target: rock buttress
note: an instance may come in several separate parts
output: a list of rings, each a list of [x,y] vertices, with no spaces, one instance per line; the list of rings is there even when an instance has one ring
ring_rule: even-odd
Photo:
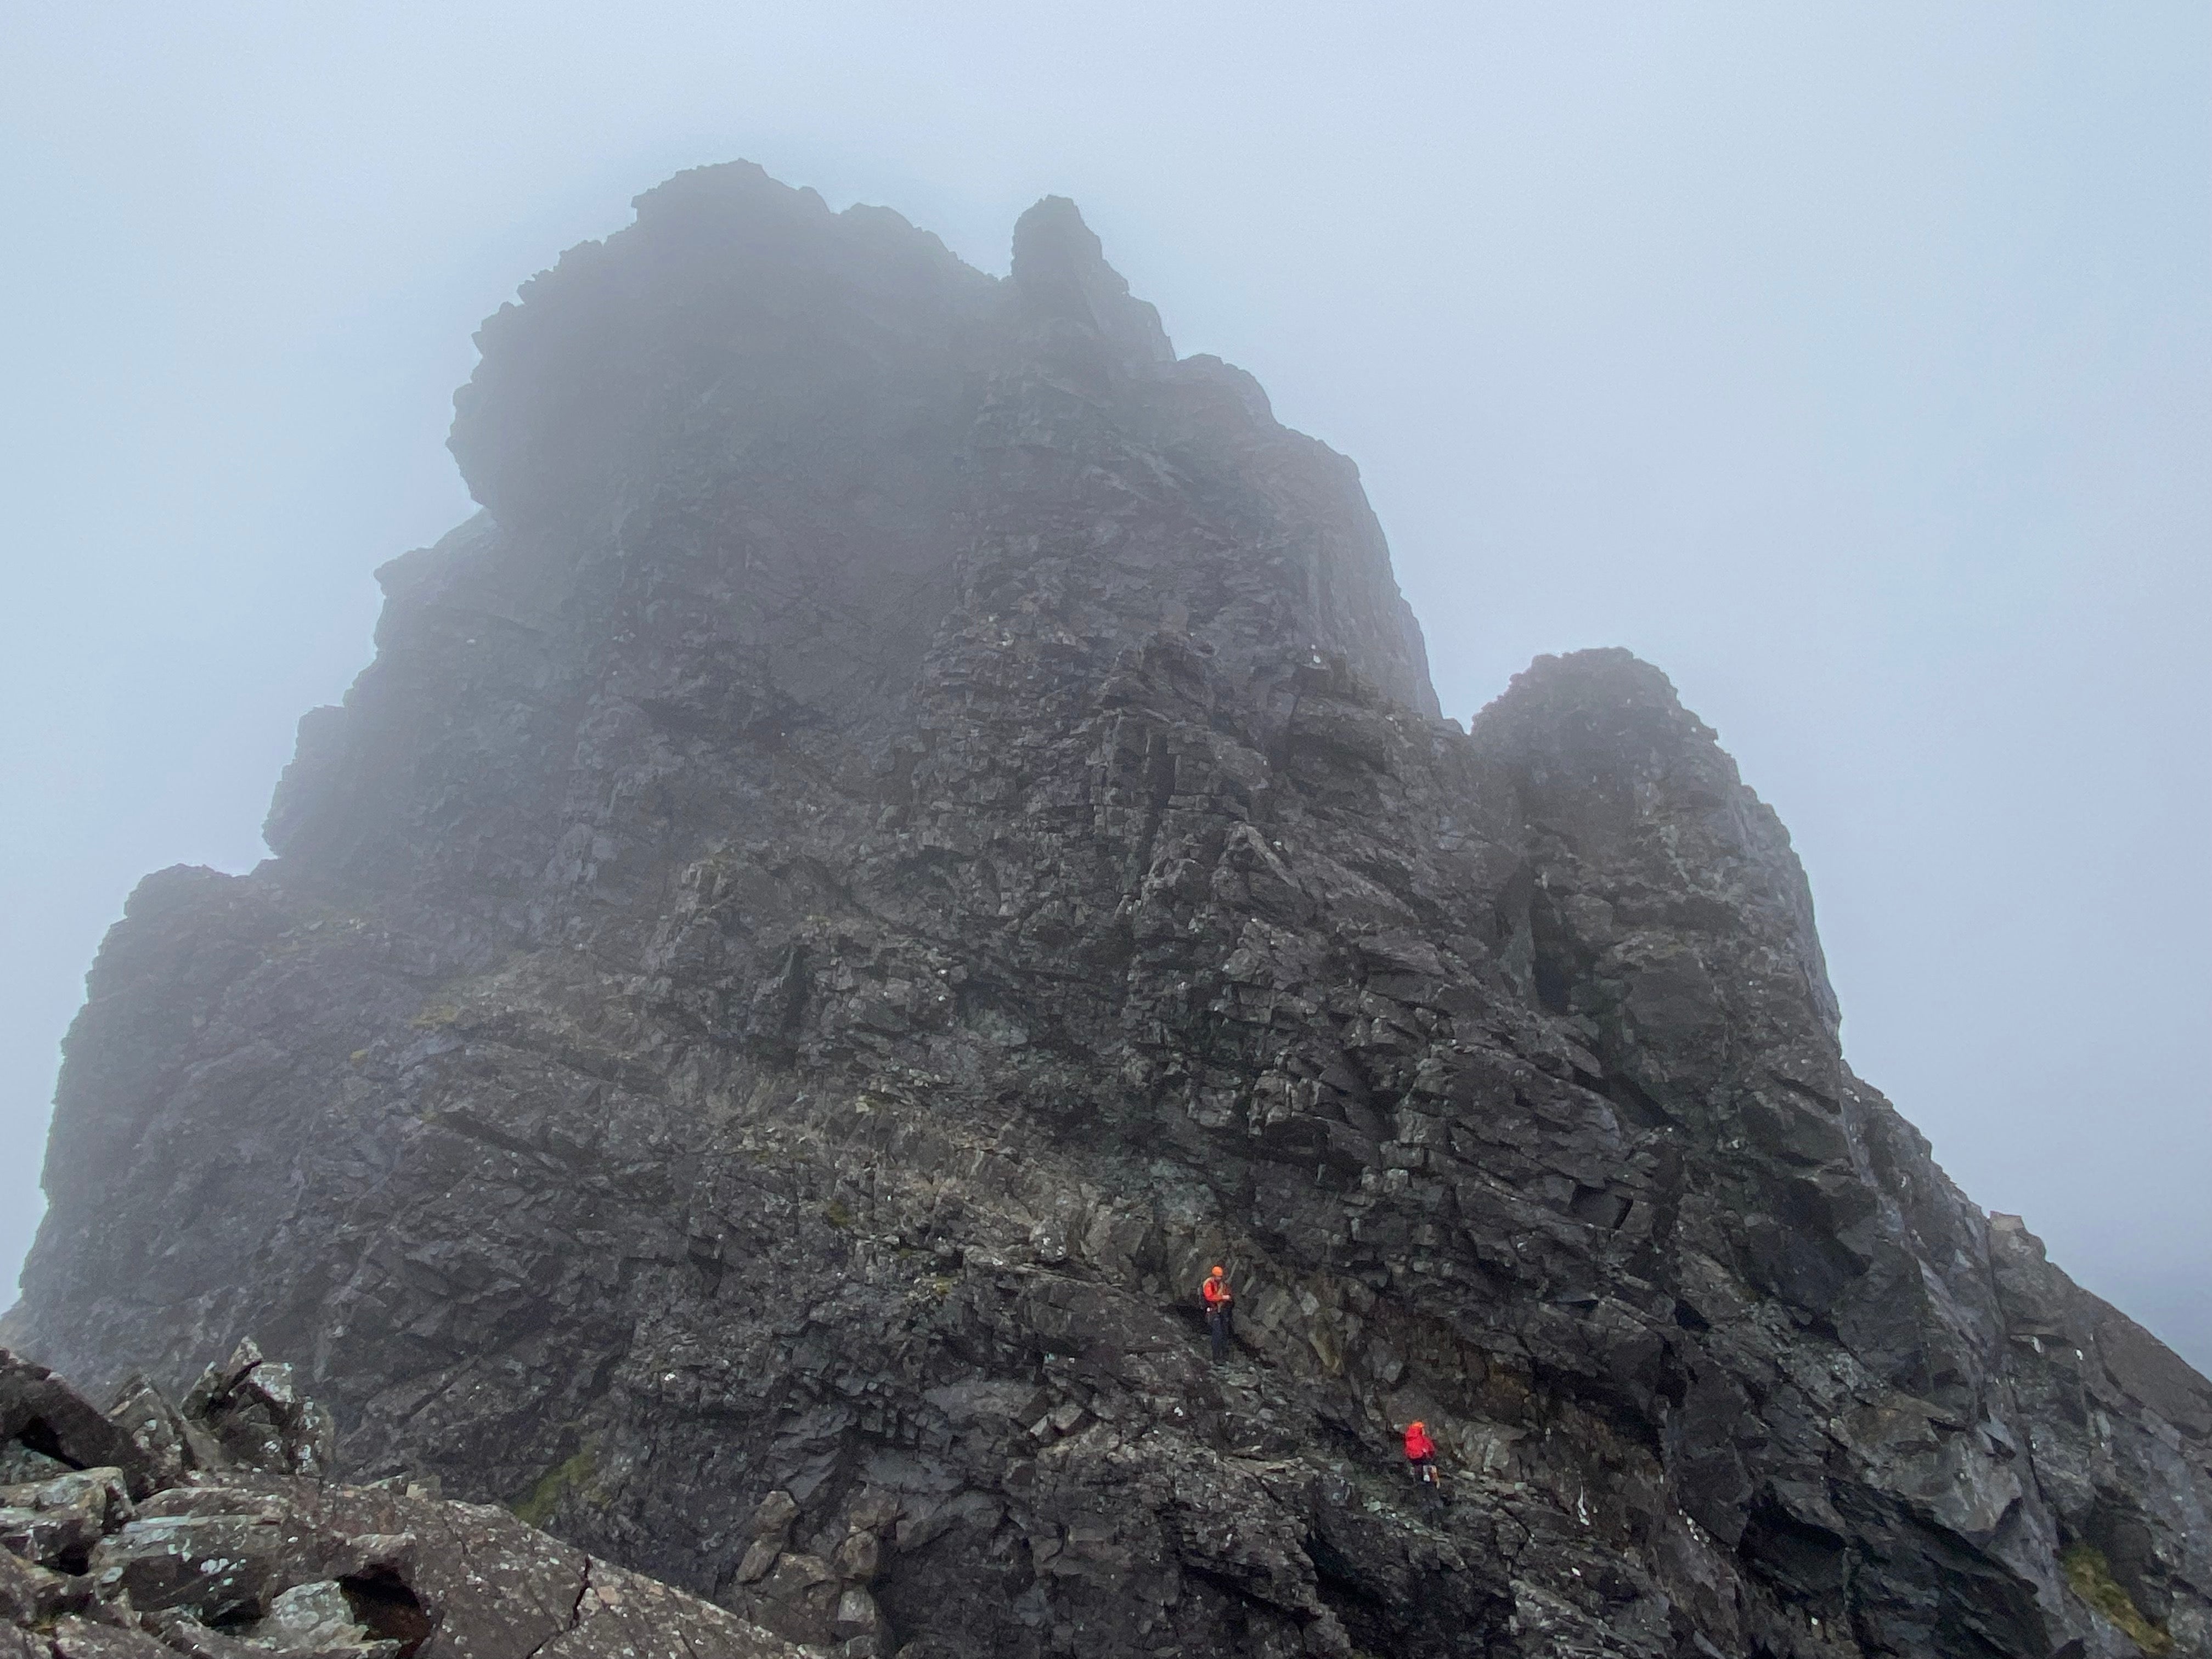
[[[1950,1188],[1917,1135],[1844,1065],[1804,879],[1780,825],[1657,672],[1617,651],[1540,660],[1466,731],[1437,719],[1422,644],[1349,461],[1276,423],[1249,376],[1173,349],[1064,201],[1033,209],[997,282],[882,210],[841,213],[738,166],[685,174],[641,199],[633,228],[572,252],[486,326],[453,443],[483,514],[386,569],[378,655],[340,708],[308,716],[255,873],[149,878],[102,951],[69,1048],[46,1177],[52,1200],[9,1340],[88,1379],[127,1364],[179,1376],[241,1329],[305,1356],[360,1468],[430,1467],[469,1496],[525,1502],[565,1537],[806,1641],[866,1639],[903,1654],[2091,1655],[2207,1650],[2212,1389]],[[1237,1357],[1208,1367],[1194,1289],[1214,1261],[1239,1285]],[[1445,1448],[1443,1497],[1410,1486],[1394,1447],[1418,1416]],[[878,1626],[841,1627],[842,1585],[865,1589]]]

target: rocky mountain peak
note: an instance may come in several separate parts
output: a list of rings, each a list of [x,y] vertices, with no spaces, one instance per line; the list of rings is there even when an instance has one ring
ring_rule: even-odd
[[[1066,202],[1025,215],[1004,283],[882,209],[838,212],[743,165],[680,174],[487,321],[452,441],[482,513],[386,568],[376,656],[338,708],[310,713],[268,821],[274,859],[246,877],[178,870],[148,878],[103,947],[68,1043],[45,1178],[51,1202],[6,1340],[94,1387],[135,1368],[178,1382],[246,1331],[301,1361],[365,1480],[420,1468],[776,1634],[864,1659],[1149,1655],[2069,1659],[2212,1651],[2212,1386],[1951,1186],[1911,1125],[1845,1063],[1804,877],[1781,824],[1658,671],[1618,650],[1540,659],[1464,730],[1438,718],[1424,645],[1350,461],[1277,422],[1250,375],[1170,347]],[[1196,1290],[1214,1263],[1237,1289],[1217,1352]],[[1401,1436],[1418,1419],[1437,1443],[1442,1486],[1413,1480]]]
[[[1083,220],[1073,201],[1048,195],[1019,217],[1014,230],[1009,289],[1017,306],[1031,328],[1045,330],[1055,324],[1097,338],[1128,365],[1171,364],[1176,356],[1153,306],[1132,297],[1127,282],[1107,264],[1101,242]]]

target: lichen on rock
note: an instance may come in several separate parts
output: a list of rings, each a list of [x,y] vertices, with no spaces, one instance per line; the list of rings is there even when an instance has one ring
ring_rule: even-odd
[[[50,1445],[69,1474],[0,1491],[0,1649],[27,1659],[503,1659],[554,1650],[574,1659],[635,1659],[643,1653],[698,1659],[800,1659],[799,1651],[723,1611],[594,1559],[496,1510],[441,1501],[423,1486],[398,1479],[368,1487],[338,1485],[324,1462],[303,1472],[301,1462],[324,1455],[325,1415],[248,1340],[173,1407],[153,1384],[135,1377],[106,1414],[54,1375],[0,1349],[0,1415],[15,1444]],[[120,1428],[156,1418],[184,1431],[165,1455],[124,1467],[73,1467],[100,1449],[92,1426],[105,1419]],[[76,1428],[56,1437],[40,1427],[64,1416]],[[239,1434],[242,1411],[271,1431]]]

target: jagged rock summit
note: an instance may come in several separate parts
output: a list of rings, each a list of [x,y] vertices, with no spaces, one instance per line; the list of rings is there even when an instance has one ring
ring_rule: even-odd
[[[793,1639],[921,1659],[967,1656],[2108,1656],[2212,1653],[2212,1386],[1950,1187],[1910,1126],[1845,1066],[1805,884],[1782,827],[1656,671],[1618,651],[1540,659],[1465,730],[1438,718],[1423,645],[1350,462],[1278,423],[1249,375],[1174,349],[1065,201],[1025,215],[1002,281],[882,209],[843,211],[741,165],[687,173],[641,198],[633,227],[572,251],[485,325],[452,444],[483,514],[387,568],[377,656],[340,708],[311,714],[268,820],[274,859],[246,878],[179,868],[148,878],[103,948],[67,1050],[46,1177],[51,1203],[9,1340],[90,1384],[132,1367],[179,1378],[245,1330],[304,1362],[364,1477],[414,1466]],[[1210,1365],[1194,1288],[1216,1261],[1238,1285],[1237,1348]],[[1413,1485],[1395,1445],[1419,1417],[1444,1449],[1441,1494]]]

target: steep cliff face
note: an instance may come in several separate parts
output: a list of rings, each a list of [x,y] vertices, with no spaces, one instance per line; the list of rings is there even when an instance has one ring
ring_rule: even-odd
[[[1951,1188],[1911,1127],[1844,1065],[1805,884],[1784,830],[1656,671],[1618,651],[1540,659],[1465,731],[1438,718],[1421,641],[1350,462],[1278,424],[1248,375],[1173,349],[1064,201],[1024,216],[1004,282],[878,209],[842,213],[741,165],[685,174],[641,199],[635,226],[571,252],[486,325],[452,441],[483,514],[388,568],[377,656],[342,707],[310,714],[269,821],[275,859],[244,878],[180,869],[149,878],[104,948],[69,1045],[46,1178],[52,1205],[8,1331],[16,1346],[89,1381],[130,1365],[180,1374],[246,1330],[312,1364],[355,1468],[430,1467],[475,1497],[535,1497],[562,1536],[805,1641],[836,1638],[823,1608],[866,1591],[854,1655],[2106,1655],[2212,1652],[2212,1387]],[[1210,1365],[1193,1291],[1215,1261],[1239,1286],[1237,1349]],[[1419,1417],[1445,1449],[1441,1495],[1409,1481],[1395,1437]]]

